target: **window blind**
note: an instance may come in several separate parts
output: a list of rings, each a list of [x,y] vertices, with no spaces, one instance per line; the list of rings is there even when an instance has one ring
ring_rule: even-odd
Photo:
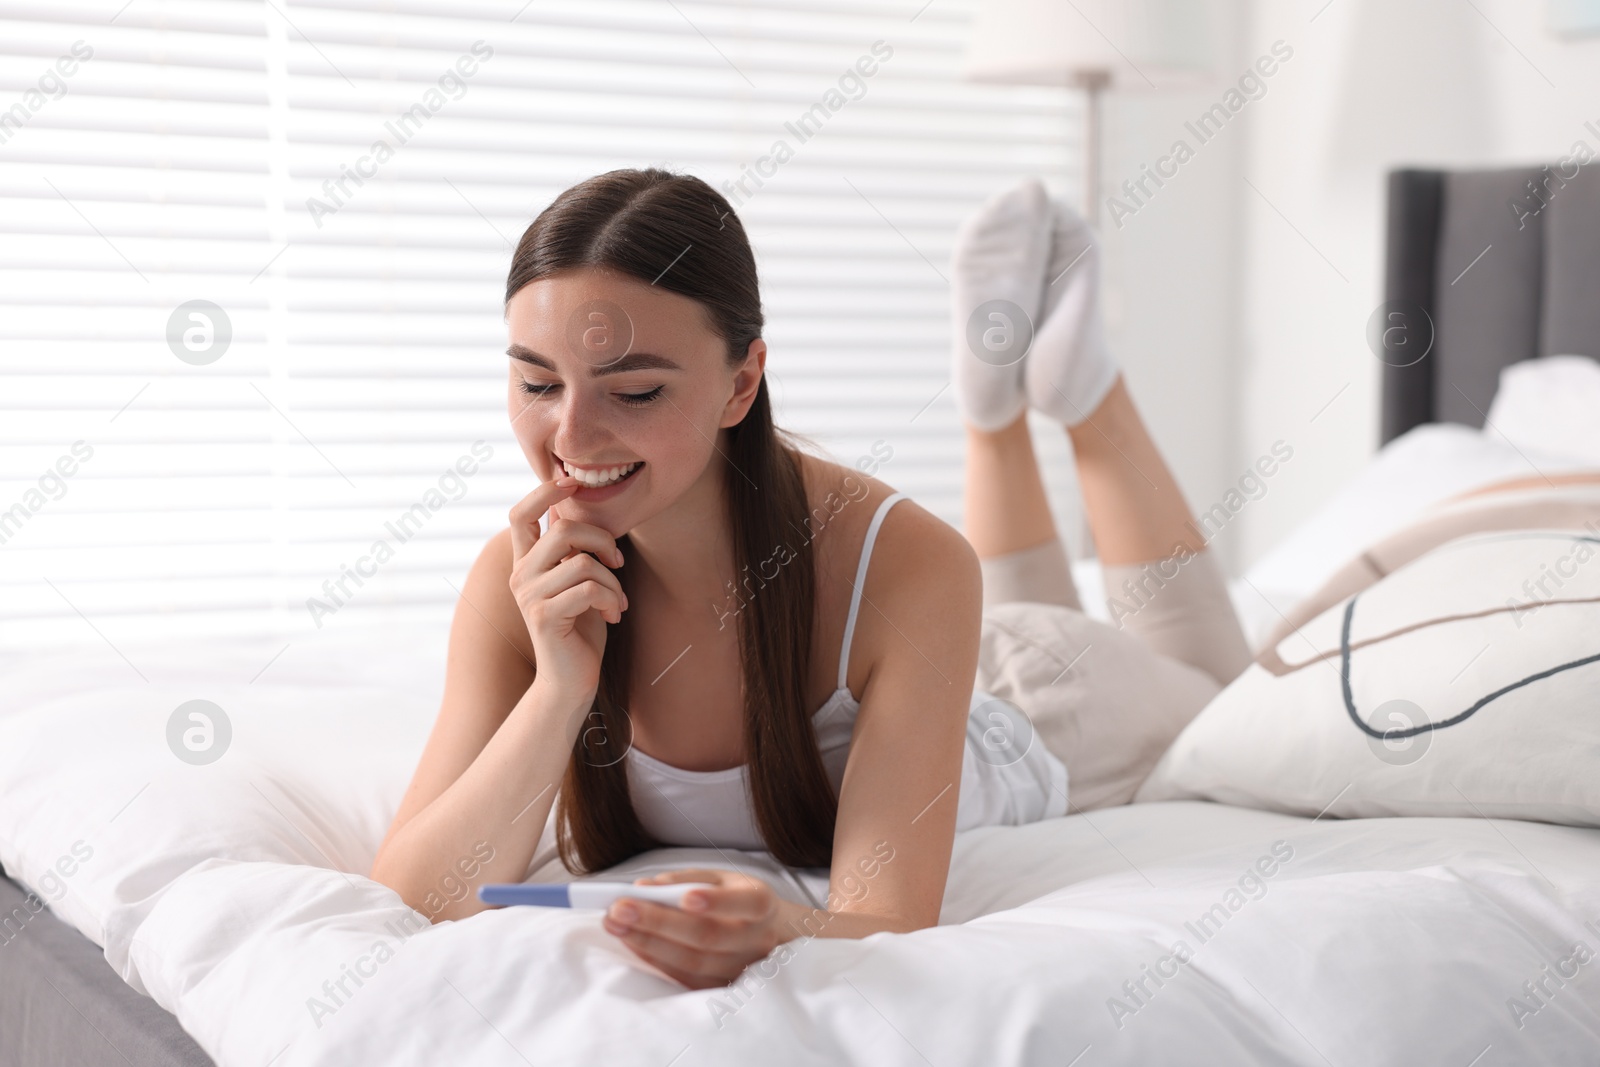
[[[307,635],[354,620],[447,624],[468,565],[535,481],[507,426],[502,292],[511,250],[524,227],[566,186],[613,167],[657,165],[702,176],[733,201],[755,245],[768,318],[769,374],[781,424],[813,436],[842,462],[889,451],[878,475],[959,524],[961,432],[948,386],[948,256],[956,225],[988,195],[1028,173],[1075,197],[1077,99],[1059,90],[962,83],[958,72],[975,0],[738,3],[703,0],[585,0],[581,3],[319,0],[0,1],[0,628],[7,646],[268,632]],[[1054,435],[1043,458],[1062,477],[1066,448]]]

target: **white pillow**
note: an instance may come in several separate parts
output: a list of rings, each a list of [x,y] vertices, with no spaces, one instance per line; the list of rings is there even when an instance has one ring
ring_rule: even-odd
[[[1491,816],[1600,827],[1600,539],[1565,531],[1503,531],[1466,536],[1440,546],[1321,615],[1262,656],[1207,706],[1176,739],[1134,797],[1137,802],[1194,798],[1311,816]],[[1341,655],[1341,635],[1348,624],[1351,653]],[[1275,657],[1288,671],[1268,669]],[[1412,732],[1385,740],[1387,730]]]
[[[1518,448],[1578,458],[1595,467],[1600,467],[1600,363],[1585,355],[1559,355],[1515,363],[1501,371],[1499,387],[1487,414],[1486,431],[1501,434]]]

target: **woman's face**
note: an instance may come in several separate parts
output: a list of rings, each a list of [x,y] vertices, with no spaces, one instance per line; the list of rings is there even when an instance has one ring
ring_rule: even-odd
[[[533,470],[544,482],[568,473],[589,484],[555,507],[558,516],[595,525],[618,537],[671,506],[702,479],[721,476],[710,462],[724,446],[718,431],[741,421],[753,401],[764,365],[765,343],[757,339],[743,365],[729,366],[724,339],[711,327],[702,305],[691,299],[605,268],[584,268],[546,277],[524,286],[507,304],[510,346],[508,408],[512,429]]]

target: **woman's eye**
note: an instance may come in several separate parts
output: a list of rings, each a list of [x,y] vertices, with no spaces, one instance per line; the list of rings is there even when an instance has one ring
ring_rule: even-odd
[[[616,395],[626,403],[642,405],[650,403],[657,399],[663,392],[665,386],[658,386],[644,393],[620,393]]]
[[[640,393],[621,393],[615,394],[622,402],[634,405],[648,404],[659,398],[663,392],[665,386],[658,386],[648,391]],[[521,380],[518,384],[519,389],[526,395],[536,398],[548,396],[553,390],[560,388],[558,384],[537,383]]]

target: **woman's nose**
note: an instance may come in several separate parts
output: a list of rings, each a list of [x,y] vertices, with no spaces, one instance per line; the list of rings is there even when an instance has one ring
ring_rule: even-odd
[[[610,435],[605,425],[600,404],[588,397],[579,395],[581,390],[567,389],[564,393],[558,415],[559,425],[553,437],[554,448],[559,455],[571,459],[587,459],[600,450]]]

